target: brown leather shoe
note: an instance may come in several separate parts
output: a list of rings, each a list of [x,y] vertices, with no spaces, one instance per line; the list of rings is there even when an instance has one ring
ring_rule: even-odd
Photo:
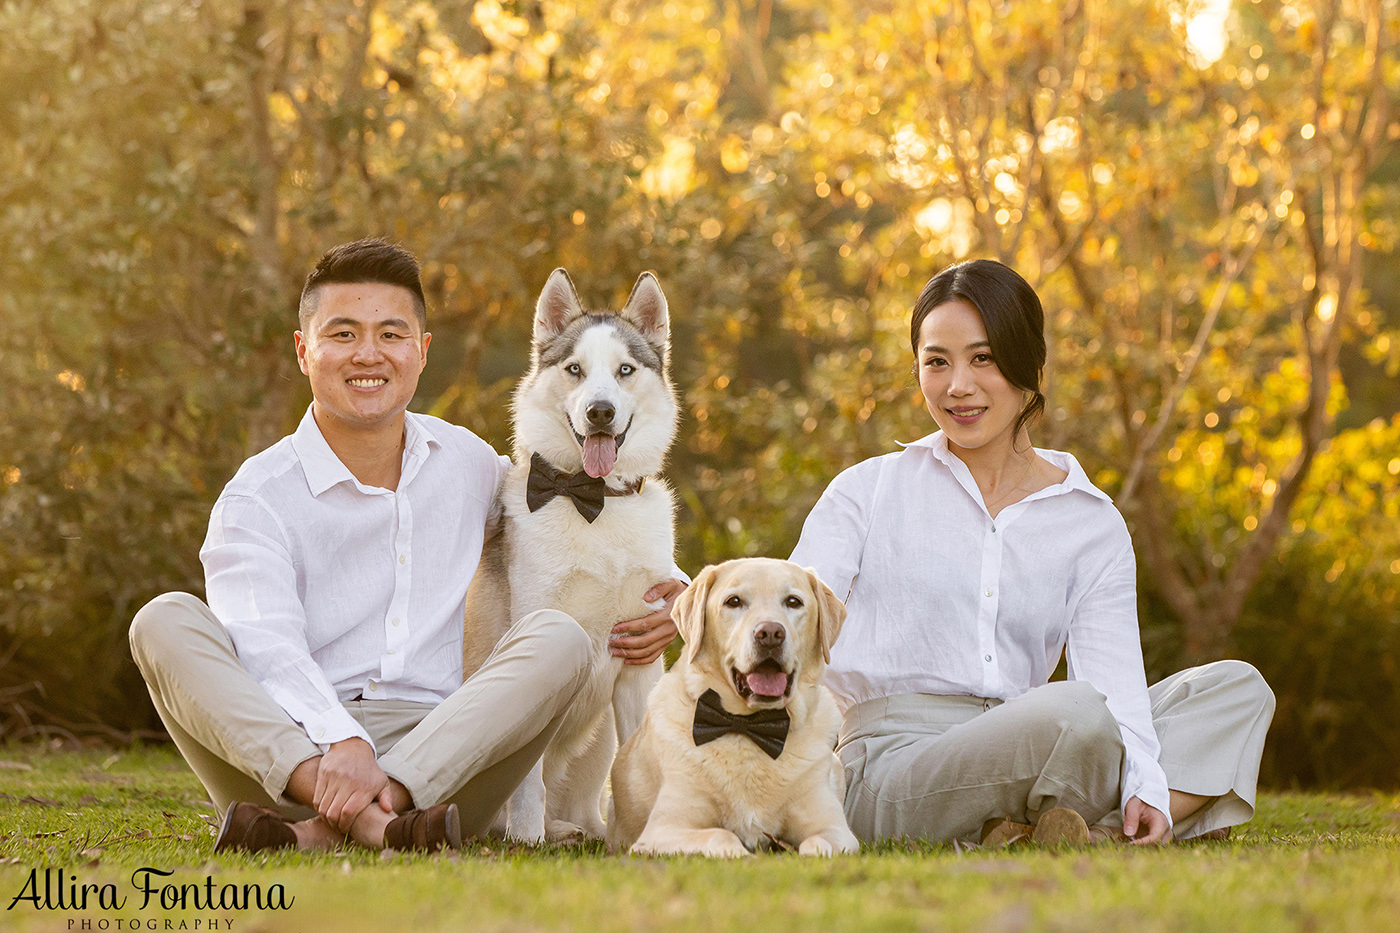
[[[1031,837],[1032,842],[1040,846],[1053,847],[1066,845],[1083,846],[1088,844],[1090,838],[1087,823],[1081,815],[1072,809],[1061,807],[1056,807],[1041,815],[1037,822]]]
[[[994,818],[985,822],[981,830],[980,845],[984,848],[1007,848],[1024,844],[1030,842],[1034,827],[1028,824],[1019,823],[1005,818]]]
[[[253,852],[284,848],[296,848],[298,839],[291,826],[279,812],[250,802],[236,802],[230,805],[223,818],[213,849],[215,853],[227,851]]]
[[[435,851],[445,847],[457,849],[461,847],[460,817],[456,804],[439,804],[428,808],[411,810],[397,817],[385,827],[384,847],[397,850]]]

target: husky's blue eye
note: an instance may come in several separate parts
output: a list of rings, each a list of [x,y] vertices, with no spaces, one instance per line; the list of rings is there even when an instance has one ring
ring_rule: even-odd
[[[572,363],[565,367],[565,371],[571,375],[577,376],[581,374],[581,366],[577,363]]]
[[[619,375],[624,377],[629,376],[635,372],[635,367],[629,364],[622,364],[618,371]]]

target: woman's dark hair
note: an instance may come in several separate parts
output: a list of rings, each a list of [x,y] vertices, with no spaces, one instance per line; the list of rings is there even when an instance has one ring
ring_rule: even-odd
[[[986,331],[994,363],[1012,386],[1032,393],[1032,397],[1022,410],[1015,424],[1014,435],[1043,412],[1045,399],[1039,389],[1040,379],[1047,355],[1042,305],[1033,288],[1011,268],[994,260],[979,259],[960,263],[944,269],[926,284],[915,303],[910,330],[911,347],[917,359],[922,323],[933,309],[952,300],[964,300],[978,311]]]

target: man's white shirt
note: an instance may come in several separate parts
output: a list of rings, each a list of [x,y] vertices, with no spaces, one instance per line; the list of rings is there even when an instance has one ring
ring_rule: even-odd
[[[326,443],[309,408],[295,433],[245,462],[218,498],[200,556],[205,568],[208,605],[230,633],[242,665],[321,747],[355,736],[374,742],[341,704],[357,698],[439,703],[461,686],[463,621],[466,590],[476,570],[498,485],[511,463],[470,431],[429,416],[406,413],[402,471],[397,491],[360,484]]]
[[[886,696],[916,693],[1010,699],[1047,682],[1066,644],[1069,678],[1088,682],[1103,694],[1122,731],[1126,758],[1121,790],[1124,802],[1134,795],[1168,815],[1168,790],[1148,701],[1137,620],[1134,555],[1127,527],[1109,498],[1091,483],[1075,458],[1066,452],[1036,451],[1069,475],[1065,480],[1005,508],[993,519],[967,466],[950,451],[940,431],[898,452],[864,461],[836,476],[808,517],[791,560],[814,569],[847,605],[848,615],[832,652],[826,680],[842,708]]]

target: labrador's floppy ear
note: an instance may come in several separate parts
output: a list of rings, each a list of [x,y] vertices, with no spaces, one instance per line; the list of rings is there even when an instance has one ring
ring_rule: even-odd
[[[831,589],[821,580],[813,568],[805,568],[819,607],[819,614],[817,622],[819,639],[821,646],[823,661],[829,664],[831,649],[839,634],[846,617],[846,608]]]
[[[685,644],[684,656],[688,664],[693,662],[703,639],[705,608],[709,591],[719,567],[712,565],[704,568],[695,578],[690,586],[678,597],[673,609],[672,615],[678,630]]]

